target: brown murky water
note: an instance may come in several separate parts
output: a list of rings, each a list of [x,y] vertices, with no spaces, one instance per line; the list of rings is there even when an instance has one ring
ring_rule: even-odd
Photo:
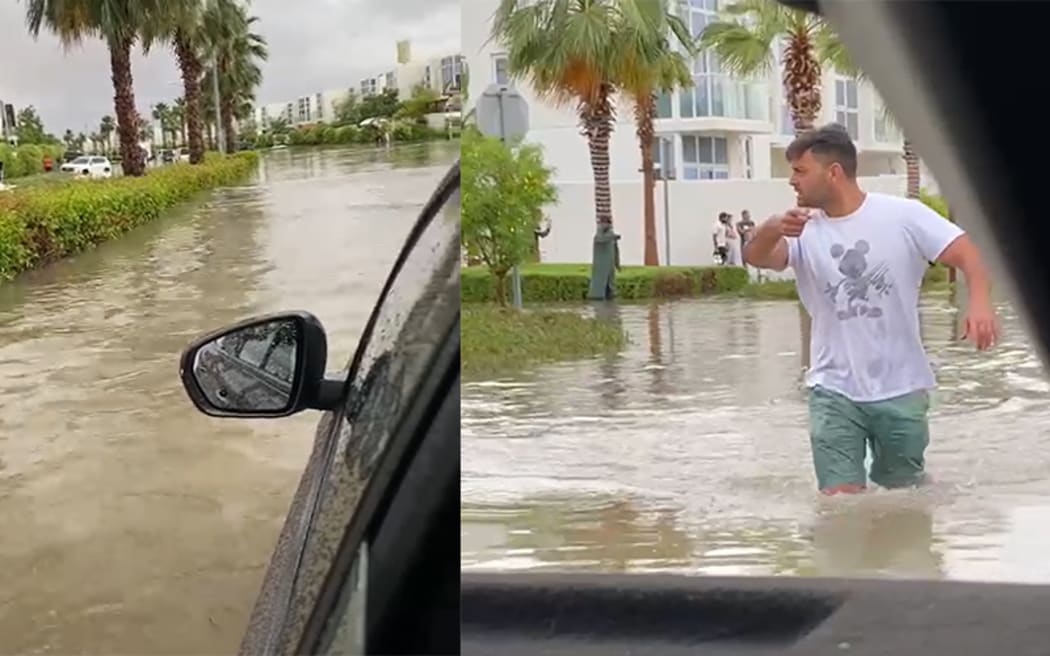
[[[310,310],[325,324],[330,339],[329,369],[344,368],[408,230],[427,198],[459,151],[456,144],[442,143],[381,151],[335,150],[267,152],[256,183],[217,192],[208,199],[96,250],[0,286],[0,595],[0,653],[213,654],[234,653],[311,443],[318,414],[273,421],[215,420],[196,413],[183,392],[177,377],[179,351],[197,334],[250,315],[288,309]]]
[[[800,364],[800,335],[797,305],[789,302],[695,301],[604,310],[610,320],[623,322],[634,343],[618,357],[552,366],[511,378],[467,384],[463,396],[462,564],[465,569],[579,569],[609,571],[673,571],[693,574],[904,577],[1050,582],[1050,529],[1050,385],[1012,310],[1003,307],[1005,338],[998,350],[983,355],[953,339],[958,313],[945,298],[927,298],[922,307],[924,335],[942,387],[933,397],[930,470],[937,482],[923,491],[882,491],[856,498],[819,499],[814,491]]]

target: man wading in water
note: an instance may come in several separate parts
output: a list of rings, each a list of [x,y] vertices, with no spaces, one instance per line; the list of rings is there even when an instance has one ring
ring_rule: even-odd
[[[754,233],[744,249],[744,260],[753,266],[781,271],[790,266],[794,271],[799,296],[812,319],[811,362],[807,375],[811,445],[818,487],[825,494],[862,492],[866,487],[865,450],[869,444],[873,455],[869,480],[885,488],[918,486],[925,480],[924,453],[928,444],[928,391],[937,384],[920,338],[918,305],[920,286],[930,260],[962,270],[970,292],[964,335],[983,351],[998,340],[998,322],[991,302],[988,272],[976,247],[964,232],[919,201],[861,190],[856,182],[857,152],[844,127],[832,124],[798,136],[786,151],[793,170],[791,181],[800,207],[769,218]]]

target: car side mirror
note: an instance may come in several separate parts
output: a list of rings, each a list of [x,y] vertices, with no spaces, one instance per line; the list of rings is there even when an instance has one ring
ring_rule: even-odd
[[[270,418],[286,417],[308,409],[331,410],[339,406],[345,381],[326,379],[327,341],[325,330],[317,318],[308,312],[287,312],[252,318],[210,333],[192,342],[182,354],[180,366],[181,381],[194,405],[204,414],[217,417]]]

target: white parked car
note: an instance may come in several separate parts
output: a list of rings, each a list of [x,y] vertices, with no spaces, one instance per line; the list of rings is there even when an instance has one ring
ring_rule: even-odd
[[[79,176],[83,176],[93,178],[108,178],[112,177],[112,165],[110,161],[107,157],[91,155],[93,156],[80,156],[69,162],[63,163],[59,169],[63,172],[72,173]]]

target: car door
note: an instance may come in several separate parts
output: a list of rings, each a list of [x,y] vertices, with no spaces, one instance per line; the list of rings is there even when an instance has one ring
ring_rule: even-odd
[[[383,583],[370,580],[375,558],[368,558],[368,547],[404,474],[406,464],[431,432],[427,426],[405,432],[415,407],[449,393],[447,385],[435,387],[434,380],[448,374],[454,344],[454,369],[458,376],[459,262],[459,164],[450,170],[422,212],[393,269],[351,361],[340,409],[323,415],[315,435],[314,446],[278,541],[239,652],[250,655],[295,653],[302,648],[313,654],[316,646],[299,647],[308,628],[311,642],[317,643],[325,626],[337,631],[325,637],[334,653],[363,653],[368,640],[363,591]],[[458,429],[454,456],[458,483]],[[450,566],[458,572],[458,551]]]

